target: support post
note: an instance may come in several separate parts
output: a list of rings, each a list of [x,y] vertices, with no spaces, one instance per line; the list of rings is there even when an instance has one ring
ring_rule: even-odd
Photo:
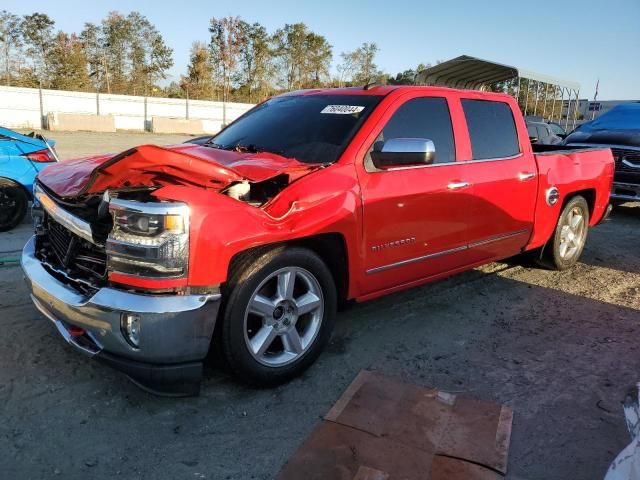
[[[572,126],[572,130],[575,129],[577,113],[577,111],[579,104],[579,90],[580,89],[576,90],[576,101],[574,110],[574,114]]]
[[[40,80],[39,87],[39,97],[40,119],[40,127],[43,131],[45,129],[47,125],[46,124],[44,114],[43,96],[42,85],[41,81]]]
[[[100,109],[99,94],[99,90],[96,90],[96,113],[99,117],[100,113]]]
[[[148,126],[148,115],[147,102],[147,98],[145,95],[144,100],[144,126],[143,130],[146,131],[150,131],[150,129]]]

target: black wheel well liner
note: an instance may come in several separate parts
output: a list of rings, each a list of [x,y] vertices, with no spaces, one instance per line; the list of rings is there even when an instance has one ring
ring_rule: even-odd
[[[574,198],[577,196],[582,196],[586,201],[589,208],[589,214],[590,218],[593,217],[595,206],[596,195],[596,191],[594,188],[590,188],[571,192],[566,195],[563,201],[561,212],[567,204]]]
[[[258,246],[235,254],[230,261],[227,274],[228,281],[232,278],[237,269],[242,269],[245,264],[257,256],[272,249],[293,246],[309,249],[318,255],[325,263],[333,276],[339,301],[347,300],[349,280],[348,259],[346,244],[343,235],[339,233],[324,233],[275,243]]]
[[[11,178],[0,176],[0,184],[4,181],[8,182],[19,187],[20,188],[24,191],[29,201],[33,201],[33,197],[32,192],[29,191],[25,186]]]

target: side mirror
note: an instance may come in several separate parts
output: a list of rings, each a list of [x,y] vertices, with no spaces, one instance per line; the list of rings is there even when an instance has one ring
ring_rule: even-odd
[[[370,156],[375,167],[379,169],[387,169],[395,167],[414,166],[433,164],[435,157],[435,145],[431,140],[419,138],[396,138],[375,144]]]
[[[533,144],[534,143],[538,143],[539,139],[537,136],[530,136],[529,138],[531,143]]]

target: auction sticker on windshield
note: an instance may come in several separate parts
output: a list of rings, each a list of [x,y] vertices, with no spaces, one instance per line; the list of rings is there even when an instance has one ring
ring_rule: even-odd
[[[359,113],[363,111],[365,107],[363,106],[341,105],[327,105],[320,113],[327,114],[350,114]]]

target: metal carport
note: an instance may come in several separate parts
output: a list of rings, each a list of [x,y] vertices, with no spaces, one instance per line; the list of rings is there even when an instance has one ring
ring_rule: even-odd
[[[435,85],[466,89],[504,91],[513,95],[517,100],[524,114],[540,115],[547,120],[553,120],[560,123],[564,120],[565,130],[570,124],[575,127],[579,97],[580,83],[564,80],[515,67],[470,56],[463,55],[420,71],[416,77],[416,84]],[[556,101],[559,101],[560,109],[556,109]]]

